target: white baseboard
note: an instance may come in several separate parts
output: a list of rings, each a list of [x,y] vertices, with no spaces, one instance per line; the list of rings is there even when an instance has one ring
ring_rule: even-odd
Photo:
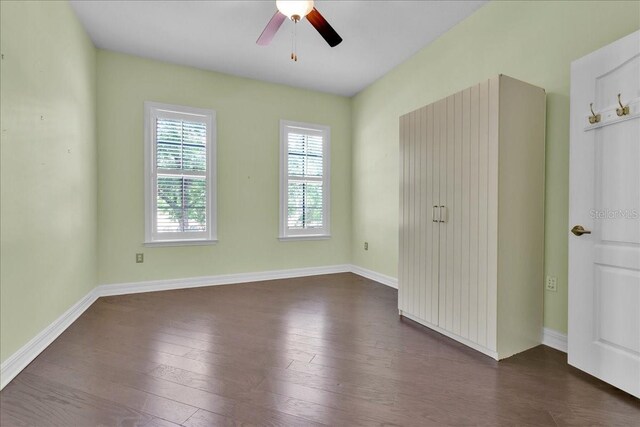
[[[179,289],[263,281],[328,274],[351,272],[397,289],[397,279],[387,276],[359,267],[348,264],[338,265],[247,273],[231,274],[180,279],[158,280],[116,284],[106,284],[97,286],[36,336],[0,365],[0,391],[81,315],[92,304],[100,297]]]
[[[398,289],[398,282],[397,278],[389,276],[361,267],[355,265],[351,265],[350,271],[353,273],[361,276],[378,282],[393,288]]]
[[[548,328],[543,328],[543,336],[542,343],[557,350],[567,353],[567,335],[555,330]]]
[[[243,283],[319,275],[349,272],[351,266],[347,264],[340,265],[268,271],[196,277],[192,278],[160,280],[115,284],[108,284],[97,286],[99,296],[105,296],[122,295],[138,293],[180,289]]]
[[[0,365],[0,391],[63,332],[89,307],[94,303],[99,296],[95,288],[90,292],[22,347]]]

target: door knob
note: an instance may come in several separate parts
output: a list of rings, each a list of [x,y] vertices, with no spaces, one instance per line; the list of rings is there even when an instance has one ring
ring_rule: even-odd
[[[581,236],[584,234],[591,234],[591,231],[589,230],[584,229],[584,227],[580,225],[575,225],[571,230],[572,233],[577,236]]]

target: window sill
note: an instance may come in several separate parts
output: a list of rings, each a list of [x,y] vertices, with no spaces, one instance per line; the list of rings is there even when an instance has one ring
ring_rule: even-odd
[[[324,235],[304,235],[284,236],[280,236],[278,239],[281,241],[289,241],[310,240],[327,240],[331,238],[331,235],[326,235],[322,234]]]
[[[183,246],[192,246],[211,245],[215,245],[219,240],[213,240],[201,239],[195,240],[173,240],[161,241],[145,242],[142,244],[146,247],[160,247]]]

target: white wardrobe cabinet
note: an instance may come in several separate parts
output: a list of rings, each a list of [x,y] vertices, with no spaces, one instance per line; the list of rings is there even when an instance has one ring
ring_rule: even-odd
[[[496,359],[502,359],[541,343],[543,307],[544,182],[545,162],[545,94],[544,89],[501,75],[400,117],[400,211],[399,310],[400,314],[461,342]]]

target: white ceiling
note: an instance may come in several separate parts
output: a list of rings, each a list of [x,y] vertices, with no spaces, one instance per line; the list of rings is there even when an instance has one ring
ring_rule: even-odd
[[[317,0],[315,6],[345,41],[332,49],[305,19],[297,25],[297,42],[298,62],[290,61],[292,22],[286,20],[269,46],[257,46],[256,40],[276,10],[275,1],[153,1],[99,1],[71,0],[72,7],[97,47],[138,56],[271,82],[349,96],[354,95],[478,9],[485,1],[341,1]]]

